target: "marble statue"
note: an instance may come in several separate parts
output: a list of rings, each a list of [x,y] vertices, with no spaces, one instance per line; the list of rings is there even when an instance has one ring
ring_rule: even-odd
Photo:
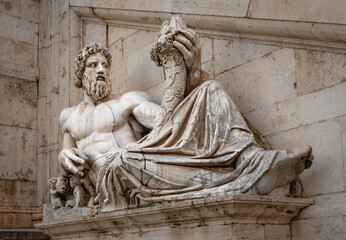
[[[163,68],[165,86],[161,105],[154,104],[146,93],[137,91],[129,92],[116,99],[111,98],[112,87],[109,72],[111,65],[111,56],[107,49],[97,44],[88,45],[80,51],[76,60],[77,64],[75,85],[83,90],[83,101],[76,106],[64,109],[59,117],[63,135],[63,149],[59,155],[59,162],[67,175],[88,176],[95,187],[97,196],[91,201],[103,211],[110,211],[153,202],[196,198],[228,194],[242,193],[267,195],[276,188],[287,185],[311,165],[313,158],[311,146],[300,147],[292,150],[265,150],[257,144],[252,133],[238,109],[226,92],[201,69],[201,62],[199,38],[193,30],[188,29],[179,16],[164,22],[161,29],[160,35],[151,52],[151,58],[159,66]],[[144,136],[148,128],[151,132]]]

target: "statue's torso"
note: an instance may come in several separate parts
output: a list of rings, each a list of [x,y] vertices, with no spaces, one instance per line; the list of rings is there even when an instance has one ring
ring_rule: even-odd
[[[103,154],[106,153],[115,148],[125,148],[131,143],[135,142],[136,140],[133,130],[128,122],[132,109],[130,105],[124,104],[119,100],[111,100],[94,106],[83,102],[76,106],[69,109],[69,115],[64,127],[66,127],[68,131],[76,142],[77,148],[83,151],[87,156],[93,162]]]

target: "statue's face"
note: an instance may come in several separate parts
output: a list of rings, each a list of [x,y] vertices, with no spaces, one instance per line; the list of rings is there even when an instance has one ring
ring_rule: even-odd
[[[57,191],[61,193],[67,192],[69,189],[69,182],[68,178],[63,176],[59,176],[57,179],[56,186]]]
[[[99,100],[105,98],[110,94],[112,89],[111,82],[109,78],[109,64],[105,56],[100,53],[95,54],[91,55],[87,59],[83,76],[83,88],[86,92],[88,96],[89,96],[95,100]]]

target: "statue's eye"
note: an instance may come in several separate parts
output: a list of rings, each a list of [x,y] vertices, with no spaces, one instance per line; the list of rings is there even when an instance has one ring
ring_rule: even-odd
[[[96,63],[91,62],[93,63],[89,63],[85,66],[88,67],[96,67]]]

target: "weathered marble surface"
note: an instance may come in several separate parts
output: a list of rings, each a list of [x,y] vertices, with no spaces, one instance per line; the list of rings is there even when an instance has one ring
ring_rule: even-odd
[[[187,27],[178,15],[163,23],[159,36],[151,51],[151,59],[164,71],[164,89],[161,105],[154,104],[144,92],[129,92],[117,99],[111,98],[112,84],[109,76],[112,59],[108,50],[96,43],[87,46],[80,51],[76,59],[75,86],[82,89],[84,93],[83,102],[76,106],[64,109],[60,116],[60,124],[63,133],[64,145],[58,160],[66,173],[89,178],[95,187],[98,195],[90,200],[91,205],[95,204],[105,212],[141,205],[150,202],[191,199],[228,194],[245,193],[266,195],[276,188],[285,186],[295,179],[306,168],[310,167],[313,157],[310,146],[289,150],[265,150],[257,144],[253,135],[239,110],[224,90],[214,81],[209,81],[212,77],[201,69],[201,54],[200,41],[196,33]],[[65,176],[51,179],[51,199],[53,208],[68,206],[69,198],[65,188],[70,188]],[[65,184],[59,191],[58,182],[65,178]],[[151,130],[149,134],[144,134],[144,127]],[[79,198],[74,193],[77,204]]]
[[[214,197],[191,200],[166,202],[141,208],[121,210],[110,213],[98,214],[91,210],[86,208],[67,210],[62,209],[53,211],[49,205],[45,205],[44,222],[35,226],[56,239],[139,239],[254,239],[267,239],[286,240],[291,239],[289,223],[297,214],[299,210],[312,204],[314,200],[248,195],[227,195],[220,197]]]
[[[95,27],[102,28],[105,35],[95,37],[92,41],[105,42],[108,28],[108,40],[114,59],[116,51],[119,65],[112,70],[113,80],[113,93],[125,93],[137,86],[146,91],[157,104],[161,102],[163,86],[159,81],[162,72],[146,59],[162,19],[170,17],[172,12],[187,13],[186,18],[197,31],[203,34],[202,42],[207,39],[202,49],[202,65],[231,95],[235,84],[245,90],[232,97],[240,109],[261,132],[265,134],[275,148],[288,148],[308,142],[313,146],[316,158],[314,171],[305,171],[302,176],[305,193],[309,196],[325,195],[332,198],[345,191],[345,144],[346,140],[345,121],[345,85],[344,81],[345,17],[343,0],[327,1],[260,1],[219,1],[219,5],[211,4],[209,0],[201,0],[197,2],[176,0],[154,1],[122,1],[120,6],[109,0],[61,0],[57,1],[9,0],[0,2],[1,20],[0,26],[2,49],[0,69],[2,75],[14,77],[14,81],[7,79],[4,81],[15,82],[21,89],[23,80],[30,82],[33,93],[38,87],[39,97],[18,93],[4,96],[1,100],[7,102],[1,110],[1,147],[7,151],[1,151],[3,187],[6,191],[4,203],[13,202],[39,206],[48,201],[48,178],[58,175],[56,160],[61,144],[57,123],[60,112],[63,108],[77,104],[80,100],[80,92],[74,88],[71,79],[74,59],[83,42],[88,42]],[[251,109],[251,93],[261,84],[270,86],[275,91],[287,99],[273,98],[264,105]],[[30,213],[18,206],[18,211],[12,208],[16,226],[30,226]],[[231,40],[235,50],[229,55],[220,48]],[[39,31],[39,44],[40,80],[38,84],[39,70],[35,62],[37,58],[37,24]],[[278,76],[283,76],[291,84],[275,85]],[[37,108],[26,107],[27,99],[38,104]],[[244,81],[239,73],[256,73],[246,75],[253,80]],[[227,65],[235,62],[233,53],[242,61],[237,65]],[[142,69],[150,69],[151,74],[141,74]],[[18,198],[14,197],[23,189],[28,189]],[[227,74],[233,76],[236,82],[228,81]],[[30,123],[26,113],[21,111],[30,109]],[[255,50],[268,49],[259,56]],[[257,65],[266,67],[265,71],[258,71]],[[288,65],[291,76],[284,76]],[[97,17],[88,8],[93,6]],[[111,46],[113,35],[117,42]],[[278,47],[284,50],[273,54]],[[215,78],[214,69],[219,74],[219,78]],[[17,106],[11,108],[10,99]],[[304,227],[311,219],[304,219]],[[11,164],[8,159],[15,160],[15,165]],[[37,163],[33,160],[38,152]],[[82,15],[80,8],[87,10]],[[275,64],[274,57],[281,65]],[[18,115],[12,113],[19,109]],[[137,42],[136,48],[130,48]],[[294,53],[287,55],[287,50]],[[295,77],[298,82],[291,82]],[[102,22],[97,16],[103,17]],[[20,215],[19,211],[28,216]],[[35,119],[36,111],[38,124]]]

